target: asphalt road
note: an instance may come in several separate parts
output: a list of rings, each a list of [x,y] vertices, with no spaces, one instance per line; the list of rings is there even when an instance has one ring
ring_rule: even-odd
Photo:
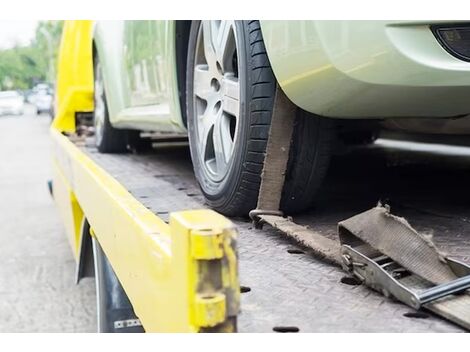
[[[78,286],[74,284],[75,262],[55,206],[48,192],[47,181],[51,176],[51,146],[48,134],[50,117],[46,115],[36,116],[29,107],[26,115],[19,117],[0,116],[0,321],[0,332],[92,332],[96,330],[94,280],[85,278]]]

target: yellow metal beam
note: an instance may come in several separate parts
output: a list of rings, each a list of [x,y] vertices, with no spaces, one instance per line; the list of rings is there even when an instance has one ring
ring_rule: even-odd
[[[92,160],[66,137],[54,129],[51,130],[55,153],[54,162],[61,175],[54,180],[54,194],[72,193],[90,224],[96,237],[103,248],[146,331],[180,332],[217,331],[234,331],[239,307],[239,286],[237,272],[236,231],[230,221],[213,211],[206,209],[171,213],[169,225],[135,199],[123,186]],[[65,220],[70,219],[74,198],[60,196],[55,198]]]

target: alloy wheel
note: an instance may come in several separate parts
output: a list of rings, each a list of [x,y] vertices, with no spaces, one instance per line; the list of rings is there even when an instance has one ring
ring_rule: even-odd
[[[195,63],[194,68],[194,109],[196,137],[201,163],[205,172],[209,178],[216,182],[222,181],[227,174],[233,158],[234,145],[237,139],[238,122],[240,115],[240,84],[238,70],[237,43],[235,21],[202,21],[197,38]]]
[[[105,118],[106,109],[105,100],[104,87],[101,68],[99,62],[97,62],[95,70],[94,93],[94,119],[95,135],[96,145],[100,144],[103,137]]]

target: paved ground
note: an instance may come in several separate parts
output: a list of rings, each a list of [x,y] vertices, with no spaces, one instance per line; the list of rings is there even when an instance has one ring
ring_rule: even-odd
[[[28,114],[21,117],[0,117],[0,256],[2,258],[0,268],[0,332],[91,332],[96,330],[95,315],[95,297],[93,280],[85,279],[77,287],[74,282],[74,260],[53,202],[49,195],[46,184],[51,175],[50,146],[48,135],[50,116],[37,116]]]

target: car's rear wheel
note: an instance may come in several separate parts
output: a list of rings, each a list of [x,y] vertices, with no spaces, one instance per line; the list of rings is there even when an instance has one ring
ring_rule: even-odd
[[[110,123],[103,77],[101,64],[98,56],[95,56],[94,63],[94,110],[93,117],[95,136],[95,143],[98,150],[103,153],[116,153],[125,152],[127,149],[127,130],[118,129],[114,128]]]
[[[245,215],[256,206],[275,95],[276,81],[267,55],[258,21],[199,21],[192,24],[189,42],[187,72],[187,112],[190,147],[195,174],[208,204],[220,212],[229,215]],[[325,173],[329,158],[330,124],[328,120],[313,116],[299,110],[297,120],[295,132],[289,168],[281,206],[288,213],[304,210],[312,203],[314,193]]]

